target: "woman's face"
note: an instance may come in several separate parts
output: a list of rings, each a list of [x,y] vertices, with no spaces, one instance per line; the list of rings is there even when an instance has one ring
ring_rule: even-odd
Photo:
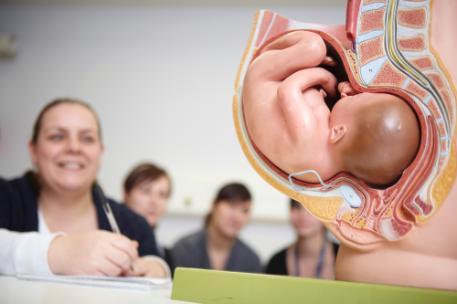
[[[43,190],[50,190],[62,193],[74,192],[89,191],[95,179],[100,165],[100,161],[103,150],[103,146],[99,137],[99,131],[97,121],[92,112],[83,106],[74,104],[68,104],[62,103],[50,109],[44,114],[36,143],[29,143],[29,149],[32,161],[36,167],[42,183]]]
[[[314,235],[318,233],[322,233],[323,229],[323,226],[321,222],[307,211],[304,207],[293,207],[290,211],[290,221],[293,228],[299,237],[309,237]]]
[[[129,207],[139,214],[146,218],[150,226],[155,226],[160,218],[162,217],[166,210],[168,200],[170,191],[170,186],[168,178],[164,176],[162,176],[157,179],[150,181],[146,181],[137,185],[127,194],[125,194],[125,201]]]
[[[250,217],[251,201],[239,201],[235,202],[220,201],[213,208],[211,219],[211,224],[224,236],[228,238],[236,238],[241,230],[248,222]]]

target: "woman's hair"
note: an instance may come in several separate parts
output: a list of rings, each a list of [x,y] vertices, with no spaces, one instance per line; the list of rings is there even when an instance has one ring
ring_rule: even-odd
[[[303,205],[297,201],[293,199],[290,199],[289,202],[291,211],[293,209],[298,209],[303,208]]]
[[[239,183],[233,182],[235,183],[230,183],[223,186],[217,193],[215,198],[214,198],[211,210],[205,217],[205,227],[207,227],[211,220],[213,210],[216,205],[223,201],[232,204],[237,204],[241,202],[251,201],[252,197],[250,192],[245,185]]]
[[[171,180],[169,176],[166,171],[162,168],[151,163],[144,162],[146,163],[141,163],[134,167],[127,176],[124,181],[124,191],[126,194],[130,193],[133,189],[144,182],[149,181],[154,181],[162,177],[166,177],[168,181],[169,185],[169,190],[167,196],[168,198],[171,193]]]
[[[91,112],[94,116],[97,124],[100,141],[102,140],[102,133],[100,121],[97,114],[91,106],[87,103],[83,101],[77,99],[71,98],[59,98],[52,101],[45,105],[45,106],[40,112],[34,124],[32,133],[31,142],[32,144],[36,144],[42,125],[42,121],[45,114],[51,109],[57,106],[62,104],[79,105],[85,108]]]

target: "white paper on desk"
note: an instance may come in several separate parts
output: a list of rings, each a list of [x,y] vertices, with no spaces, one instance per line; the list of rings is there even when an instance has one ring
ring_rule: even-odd
[[[171,278],[157,278],[135,277],[116,277],[100,276],[78,275],[44,275],[22,274],[18,274],[16,277],[23,280],[44,281],[58,283],[63,283],[81,285],[102,287],[131,289],[138,290],[152,290],[160,288],[165,288],[170,286],[171,282]]]

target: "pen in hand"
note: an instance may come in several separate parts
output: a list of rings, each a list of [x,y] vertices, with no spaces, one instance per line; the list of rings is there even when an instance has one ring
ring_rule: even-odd
[[[94,187],[96,194],[99,198],[102,204],[103,209],[107,217],[109,223],[113,232],[119,234],[121,234],[121,232],[115,218],[111,208],[108,201],[105,196],[102,189],[101,188],[96,182],[94,186]],[[132,263],[130,266],[130,271],[134,272],[134,269]]]
[[[99,197],[100,201],[101,199],[103,209],[107,217],[109,223],[113,232],[116,233],[121,234],[119,227],[116,221],[111,208],[101,188],[98,184],[95,184],[95,191]]]

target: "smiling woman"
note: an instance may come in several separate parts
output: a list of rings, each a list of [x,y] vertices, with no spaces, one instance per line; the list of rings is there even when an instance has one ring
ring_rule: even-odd
[[[69,99],[58,99],[46,106],[41,112],[35,124],[31,141],[29,146],[31,158],[39,173],[42,190],[42,197],[48,190],[59,191],[79,191],[86,192],[95,180],[99,168],[103,147],[101,136],[100,124],[95,112],[88,105],[78,101]]]
[[[150,276],[170,276],[169,270],[163,260],[157,257],[157,247],[154,234],[144,219],[112,200],[108,200],[123,235],[100,230],[111,230],[107,217],[103,210],[101,197],[94,195],[94,187],[104,147],[102,143],[100,123],[96,114],[90,106],[82,101],[71,99],[58,99],[48,104],[40,113],[35,124],[29,146],[30,156],[37,171],[27,172],[25,176],[9,181],[0,179],[0,228],[3,228],[0,239],[0,256],[4,257],[0,264],[0,272],[9,274],[20,273],[93,274],[114,276],[125,275]],[[28,232],[16,234],[11,231]],[[40,234],[29,233],[34,230]]]

